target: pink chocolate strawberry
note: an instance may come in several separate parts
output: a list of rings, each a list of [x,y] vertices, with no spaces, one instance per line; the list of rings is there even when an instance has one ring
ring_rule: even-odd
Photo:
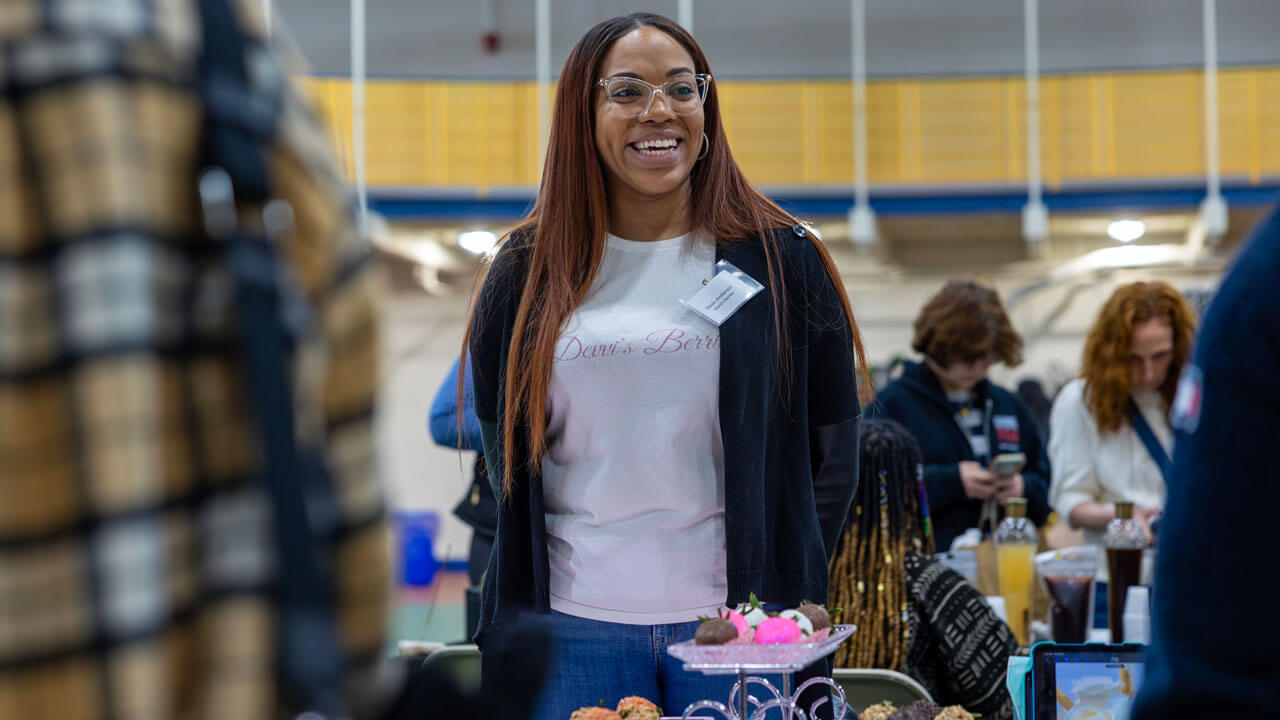
[[[720,616],[730,621],[738,631],[739,635],[743,635],[751,627],[743,614],[735,610],[723,610]]]
[[[760,623],[755,629],[754,644],[761,645],[790,644],[802,642],[803,634],[798,624],[792,619],[781,617],[769,617]]]

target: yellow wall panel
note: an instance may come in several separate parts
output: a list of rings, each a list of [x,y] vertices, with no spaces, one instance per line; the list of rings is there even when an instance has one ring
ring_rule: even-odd
[[[410,81],[379,81],[368,84],[365,91],[366,105],[365,114],[368,182],[373,186],[406,187],[425,185],[427,181],[426,169],[430,144],[427,129],[427,120],[430,109],[423,83]]]
[[[490,166],[491,151],[488,103],[490,96],[487,86],[467,83],[458,83],[447,86],[444,90],[449,122],[444,134],[444,154],[447,171],[445,181],[449,184],[474,185],[487,186],[491,171],[498,169]]]
[[[853,175],[852,92],[848,83],[833,81],[819,81],[812,84],[816,95],[814,108],[816,128],[815,184],[848,184]],[[873,147],[870,155],[875,156]]]
[[[537,90],[533,82],[477,82],[371,80],[366,89],[368,179],[372,187],[471,187],[483,194],[496,187],[529,187],[538,184],[541,163],[537,130]],[[1056,75],[1041,78],[1041,148],[1043,177],[1051,189],[1067,183],[1146,179],[1195,179],[1205,172],[1203,77],[1195,70]],[[1014,184],[1026,181],[1025,85],[1021,77],[879,79],[867,84],[867,164],[871,183],[885,185]],[[850,185],[853,179],[852,96],[850,83],[836,79],[762,81],[716,80],[725,126],[735,155],[751,180],[759,186]],[[1220,162],[1223,175],[1257,181],[1280,173],[1280,68],[1230,68],[1219,76]],[[351,97],[346,78],[300,78],[299,87],[327,126],[345,173],[351,174]]]
[[[1245,176],[1257,181],[1259,168],[1256,163],[1259,137],[1257,125],[1257,88],[1256,73],[1249,71],[1229,70],[1219,74],[1219,125],[1220,129],[1219,152],[1221,173],[1228,176]]]
[[[719,89],[726,130],[735,157],[748,176],[758,185],[790,185],[804,183],[804,157],[806,125],[804,84],[796,82],[735,82],[722,84]]]
[[[353,159],[351,143],[352,132],[351,127],[351,99],[350,86],[346,81],[339,79],[325,79],[317,89],[321,99],[318,110],[321,121],[328,126],[332,143],[335,149],[340,166],[348,177],[353,177]]]
[[[1261,174],[1280,174],[1280,69],[1267,69],[1256,71],[1258,112],[1256,119],[1256,130],[1259,138],[1257,150]]]
[[[921,84],[920,138],[922,162],[922,180],[929,183],[975,182],[995,182],[1005,180],[1002,98],[999,80],[932,80]]]
[[[1025,182],[1027,174],[1027,162],[1026,83],[1021,79],[1010,78],[1002,81],[1004,130],[1003,134],[1004,146],[1004,174],[1007,180],[1013,182]],[[1043,159],[1043,148],[1041,154]]]
[[[1106,114],[1104,108],[1105,92],[1098,76],[1065,76],[1057,78],[1047,78],[1041,88],[1052,93],[1054,100],[1052,123],[1053,133],[1046,133],[1046,152],[1052,156],[1057,182],[1105,178],[1106,154]]]
[[[1113,161],[1108,169],[1114,178],[1154,178],[1202,175],[1204,170],[1203,107],[1203,81],[1200,73],[1178,72],[1174,73],[1116,73],[1112,79],[1114,86],[1111,121],[1114,126]]]
[[[921,175],[920,150],[920,96],[918,84],[908,84],[905,88],[896,83],[876,82],[867,87],[867,140],[868,174],[871,181],[896,184],[919,180]],[[847,183],[853,182],[852,167],[842,180]],[[850,84],[842,83],[845,93],[851,94]],[[844,129],[845,134],[851,134],[851,119]]]

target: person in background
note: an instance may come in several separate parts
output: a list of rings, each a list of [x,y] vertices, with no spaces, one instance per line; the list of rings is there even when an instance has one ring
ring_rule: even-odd
[[[445,447],[476,451],[470,485],[453,510],[453,514],[472,528],[468,560],[469,581],[472,588],[478,590],[492,549],[497,526],[497,503],[487,477],[482,450],[482,436],[474,408],[474,391],[469,367],[463,382],[462,403],[460,407],[458,381],[460,362],[455,360],[437,392],[431,405],[429,417],[429,430],[434,442]],[[468,638],[474,632],[478,617],[470,618],[472,604],[468,602]]]
[[[685,672],[663,647],[693,638],[699,619],[757,596],[762,602],[793,606],[827,597],[828,568],[857,480],[858,371],[867,369],[862,344],[839,274],[822,242],[748,183],[730,152],[707,59],[690,33],[665,17],[641,12],[596,24],[573,47],[560,75],[541,191],[530,218],[513,232],[494,259],[475,304],[467,337],[487,467],[499,504],[497,541],[485,577],[479,644],[500,627],[537,621],[549,626],[560,648],[537,719],[562,720],[578,708],[641,694],[677,715],[695,699],[727,699],[733,678]],[[722,259],[765,287],[753,297],[739,275],[717,273]],[[709,300],[694,298],[709,283],[724,283]]]
[[[1040,380],[1032,378],[1026,378],[1019,382],[1016,389],[1016,393],[1030,411],[1037,424],[1038,430],[1043,438],[1050,438],[1049,425],[1049,418],[1052,406],[1052,402]]]
[[[1049,466],[1039,429],[1028,408],[1016,395],[988,380],[987,372],[997,360],[1011,367],[1021,364],[1022,339],[1012,326],[994,289],[973,279],[952,279],[927,301],[915,319],[912,348],[923,355],[921,363],[906,361],[902,375],[881,391],[869,408],[870,416],[892,419],[905,425],[920,442],[925,465],[924,475],[936,544],[941,551],[949,549],[953,540],[969,528],[980,527],[992,532],[1001,517],[1000,506],[1010,497],[1027,497],[1028,515],[1037,526],[1043,526],[1049,514],[1048,495]],[[998,475],[987,467],[996,455],[1021,452],[1026,458],[1021,470]]]
[[[1190,357],[1195,333],[1195,313],[1176,290],[1164,282],[1135,282],[1115,289],[1088,333],[1082,359],[1082,376],[1065,385],[1053,404],[1049,450],[1052,469],[1051,502],[1060,517],[1084,532],[1086,541],[1100,545],[1107,524],[1114,518],[1114,502],[1133,501],[1135,518],[1150,532],[1149,522],[1158,515],[1165,502],[1173,435],[1167,418],[1181,369]],[[1134,425],[1139,415],[1157,442],[1150,448]],[[1106,601],[1095,604],[1095,625],[1106,627]],[[1106,565],[1101,565],[1097,593],[1105,599]]]
[[[844,611],[838,621],[856,624],[859,630],[835,652],[836,667],[885,668],[906,673],[921,682],[940,706],[958,704],[987,718],[1010,717],[1011,700],[1004,688],[1006,658],[1016,650],[1016,638],[979,592],[959,574],[933,558],[934,543],[930,525],[930,513],[922,477],[922,457],[918,443],[907,429],[894,421],[873,419],[864,421],[859,444],[859,485],[837,553],[831,564],[830,604]]]
[[[1144,682],[1135,701],[1133,719],[1146,720],[1175,717],[1213,717],[1258,720],[1277,717],[1277,688],[1280,681],[1280,625],[1275,621],[1276,597],[1268,584],[1275,536],[1268,513],[1280,504],[1274,445],[1280,423],[1280,297],[1280,214],[1272,209],[1235,260],[1204,317],[1193,360],[1183,369],[1170,415],[1177,437],[1156,566],[1152,633]]]
[[[201,717],[258,720],[292,716],[300,711],[278,669],[279,576],[272,509],[261,475],[262,436],[252,414],[224,241],[206,235],[196,190],[203,154],[202,50],[202,3],[186,0],[158,2],[6,0],[0,13],[0,299],[0,716],[130,720]],[[301,452],[326,459],[334,492],[315,496],[333,531],[314,545],[317,558],[330,569],[343,689],[361,687],[385,646],[391,573],[382,490],[374,473],[372,421],[377,361],[376,283],[368,245],[352,229],[345,189],[322,129],[294,91],[287,88],[271,119],[276,131],[260,147],[273,194],[293,207],[294,228],[272,238],[310,319],[290,370]],[[222,9],[258,51],[265,47],[258,5],[235,3]],[[247,90],[271,95],[269,80],[287,77],[267,52],[253,55]],[[246,217],[263,209],[241,205]]]

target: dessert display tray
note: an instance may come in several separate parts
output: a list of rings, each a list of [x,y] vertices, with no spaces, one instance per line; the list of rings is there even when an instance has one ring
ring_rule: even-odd
[[[857,630],[855,625],[834,625],[828,637],[818,642],[780,645],[697,645],[691,640],[669,646],[667,650],[670,655],[684,662],[684,669],[688,671],[698,671],[708,675],[737,674],[741,672],[762,673],[795,673],[831,653]]]

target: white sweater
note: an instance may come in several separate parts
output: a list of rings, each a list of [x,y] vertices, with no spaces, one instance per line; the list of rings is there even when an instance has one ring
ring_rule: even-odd
[[[1130,424],[1126,422],[1116,431],[1100,434],[1083,396],[1085,384],[1084,379],[1074,379],[1063,388],[1053,403],[1048,449],[1051,466],[1050,504],[1063,520],[1069,522],[1071,510],[1084,501],[1093,500],[1106,504],[1129,500],[1137,506],[1163,508],[1166,496],[1166,487],[1159,468]],[[1172,455],[1173,437],[1167,418],[1165,403],[1158,392],[1134,392],[1133,399],[1165,450]],[[1102,532],[1086,529],[1086,540],[1100,544]]]

